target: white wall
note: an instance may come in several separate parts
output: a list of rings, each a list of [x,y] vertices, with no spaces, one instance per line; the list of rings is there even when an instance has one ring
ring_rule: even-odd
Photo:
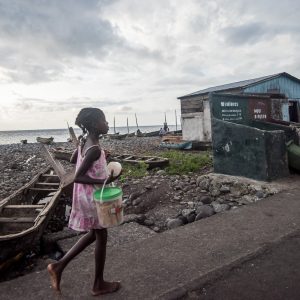
[[[211,141],[211,123],[210,110],[209,101],[203,101],[204,108],[203,112],[184,114],[181,115],[181,123],[183,140],[204,141],[203,142]]]

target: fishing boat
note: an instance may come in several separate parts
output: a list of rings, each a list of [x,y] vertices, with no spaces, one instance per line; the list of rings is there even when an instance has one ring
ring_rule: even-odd
[[[108,134],[108,137],[111,139],[115,139],[119,140],[124,139],[127,137],[127,134],[121,134],[117,133],[119,134]]]
[[[165,167],[169,164],[169,160],[166,158],[154,156],[142,156],[126,154],[121,154],[123,155],[117,154],[111,154],[110,158],[108,159],[111,161],[117,161],[122,163],[137,164],[141,163],[142,162],[147,164],[148,165],[148,169],[159,168]]]
[[[38,174],[28,183],[8,197],[0,201],[0,270],[6,260],[26,251],[30,249],[38,243],[47,225],[60,198],[63,188],[60,183],[60,179],[55,173],[52,168],[48,167],[42,172]]]
[[[73,151],[68,149],[60,148],[54,148],[50,151],[52,151],[54,158],[62,160],[65,160],[70,162],[70,161]]]
[[[40,137],[38,137],[36,138],[37,142],[44,144],[47,144],[48,145],[53,143],[54,139],[53,137],[46,138]]]
[[[109,159],[111,161],[115,161],[128,163],[133,164],[137,164],[141,162],[146,162],[144,163],[148,164],[148,169],[152,169],[157,167],[161,168],[166,166],[169,164],[169,160],[166,158],[154,156],[143,156],[127,154],[110,154]],[[54,158],[59,159],[70,161],[71,156],[73,152],[67,149],[57,148],[53,148],[52,151]]]
[[[192,141],[183,141],[179,142],[171,141],[162,141],[159,146],[162,148],[173,149],[184,150],[188,150],[192,149]]]
[[[161,131],[153,131],[151,132],[147,132],[143,133],[141,132],[137,132],[137,136],[140,137],[150,137],[159,136],[159,132]]]

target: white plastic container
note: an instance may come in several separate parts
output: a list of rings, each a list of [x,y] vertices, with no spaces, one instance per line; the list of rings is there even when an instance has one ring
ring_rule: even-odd
[[[118,187],[106,187],[99,189],[94,192],[94,200],[96,204],[97,213],[99,221],[101,227],[106,228],[116,226],[123,222],[123,211],[122,198],[123,194],[122,190]]]

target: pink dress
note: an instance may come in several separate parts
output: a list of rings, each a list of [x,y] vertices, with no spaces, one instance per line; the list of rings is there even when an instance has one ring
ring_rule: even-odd
[[[101,229],[98,219],[97,212],[93,198],[93,194],[96,189],[94,185],[88,184],[74,183],[73,193],[72,208],[69,220],[69,228],[78,231],[87,231],[91,229]],[[93,163],[90,169],[86,173],[89,177],[97,179],[106,179],[108,175],[107,168],[107,164],[104,150],[101,149],[101,154],[99,158],[95,161]],[[78,154],[76,166],[76,171],[82,163],[85,154],[90,148],[95,147],[99,147],[98,144],[87,149],[83,155],[81,153],[81,147],[79,146],[78,150]]]

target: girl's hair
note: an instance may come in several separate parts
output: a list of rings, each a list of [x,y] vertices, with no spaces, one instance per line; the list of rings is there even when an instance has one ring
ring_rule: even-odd
[[[83,108],[79,113],[75,121],[75,124],[81,128],[83,132],[83,136],[80,136],[79,139],[84,139],[84,136],[88,133],[92,133],[94,129],[94,125],[99,119],[100,118],[105,118],[105,116],[102,110],[97,108]]]

